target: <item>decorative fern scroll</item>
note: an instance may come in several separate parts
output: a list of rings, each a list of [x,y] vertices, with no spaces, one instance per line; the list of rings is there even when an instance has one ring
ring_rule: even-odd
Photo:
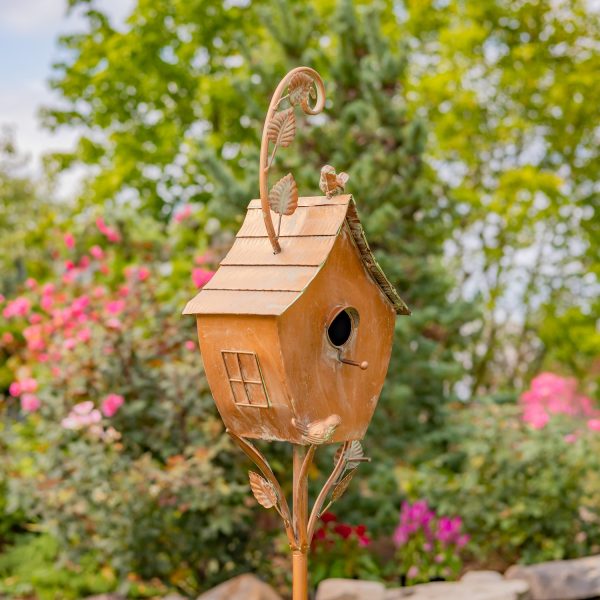
[[[277,151],[280,147],[287,148],[295,138],[296,130],[295,108],[299,106],[305,114],[314,115],[322,112],[325,102],[325,93],[323,81],[316,71],[308,67],[298,67],[287,74],[278,85],[271,100],[263,130],[260,157],[260,193],[262,214],[269,239],[275,254],[281,252],[279,238],[282,216],[292,214],[296,210],[298,199],[298,190],[293,175],[289,173],[277,182],[269,192],[268,188],[268,174],[274,162]],[[271,217],[271,210],[278,214],[278,225],[276,234]],[[274,147],[269,156],[269,143]],[[313,99],[315,106],[310,106]],[[289,106],[281,109],[284,104]]]

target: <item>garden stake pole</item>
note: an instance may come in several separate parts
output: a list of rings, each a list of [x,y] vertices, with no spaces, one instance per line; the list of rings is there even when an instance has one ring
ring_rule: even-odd
[[[292,551],[293,600],[307,600],[308,588],[308,547],[306,542],[308,501],[308,483],[306,469],[303,469],[305,462],[311,461],[315,446],[311,446],[310,455],[306,453],[306,448],[301,445],[293,444],[293,493],[294,497],[293,510],[294,528],[298,544]]]

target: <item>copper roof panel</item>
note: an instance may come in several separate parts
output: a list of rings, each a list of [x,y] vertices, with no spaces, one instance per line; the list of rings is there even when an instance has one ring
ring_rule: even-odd
[[[287,266],[291,265],[308,266],[319,266],[325,261],[335,242],[337,236],[322,237],[282,238],[280,242],[282,252],[275,255],[266,234],[263,238],[238,238],[220,265],[272,265]]]
[[[347,210],[347,204],[332,204],[328,205],[320,205],[299,207],[292,215],[283,217],[279,237],[337,235],[342,224]],[[264,237],[266,233],[262,212],[258,209],[250,209],[236,237]],[[274,223],[278,222],[278,215],[273,215]]]
[[[247,266],[231,266],[223,265],[209,282],[204,286],[204,290],[262,290],[291,291],[298,292],[303,290],[319,270],[312,266],[288,266],[284,268],[277,266],[251,265]]]
[[[305,197],[299,197],[298,202],[298,207],[328,205],[347,205],[350,200],[351,196],[350,194],[342,194],[344,195],[332,196],[330,199],[325,196]],[[261,209],[261,203],[260,199],[252,199],[247,208],[250,209]]]
[[[196,297],[189,301],[184,310],[183,314],[216,314],[255,315],[280,315],[301,295],[297,292],[261,291],[249,291],[215,290],[203,289]]]

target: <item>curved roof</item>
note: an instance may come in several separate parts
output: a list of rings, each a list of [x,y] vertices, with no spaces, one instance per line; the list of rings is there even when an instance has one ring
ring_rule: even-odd
[[[351,195],[341,195],[330,198],[324,196],[299,198],[298,207],[293,214],[282,218],[279,240],[283,252],[274,254],[265,229],[261,211],[260,200],[251,200],[246,217],[236,237],[235,242],[213,277],[185,307],[183,314],[234,314],[281,315],[304,291],[323,266],[343,226],[347,225],[366,269],[399,315],[411,313],[387,278],[376,261],[369,247]],[[273,215],[274,223],[279,215]]]

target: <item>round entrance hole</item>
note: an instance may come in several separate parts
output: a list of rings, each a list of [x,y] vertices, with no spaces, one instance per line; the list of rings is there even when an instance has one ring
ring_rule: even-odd
[[[327,333],[329,340],[334,346],[339,347],[343,346],[350,338],[357,321],[357,312],[351,309],[344,309],[336,315],[327,328]]]

